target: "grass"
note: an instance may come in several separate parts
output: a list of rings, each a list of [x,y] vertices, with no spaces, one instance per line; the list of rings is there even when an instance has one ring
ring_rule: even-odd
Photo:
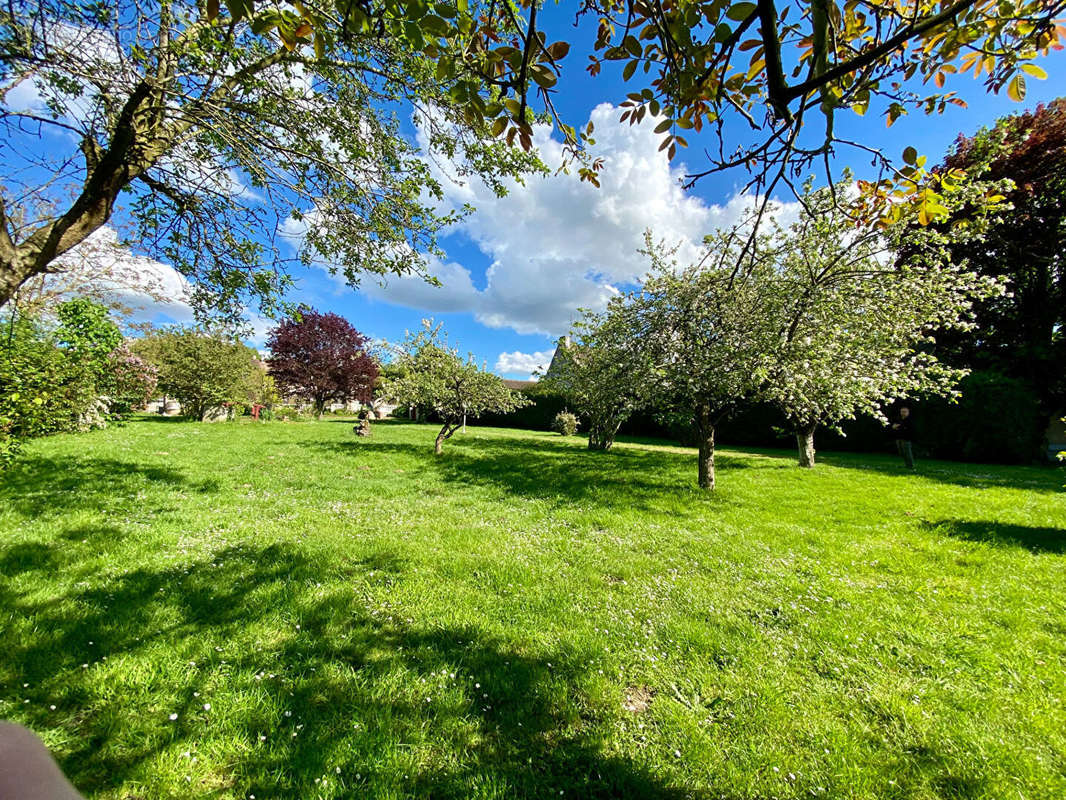
[[[44,738],[75,785],[92,798],[558,798],[1049,798],[1066,796],[1066,508],[1062,470],[923,462],[909,475],[890,457],[827,454],[815,471],[800,471],[785,451],[723,451],[716,496],[695,491],[693,451],[644,443],[620,443],[611,454],[588,453],[579,438],[473,427],[434,458],[431,426],[378,423],[370,440],[356,440],[348,422],[205,425],[145,419],[123,428],[36,441],[0,484],[0,716],[27,724]]]

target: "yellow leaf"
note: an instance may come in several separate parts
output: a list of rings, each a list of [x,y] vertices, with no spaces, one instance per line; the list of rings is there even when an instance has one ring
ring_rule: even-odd
[[[1007,94],[1010,99],[1016,102],[1020,102],[1024,99],[1026,92],[1025,78],[1022,75],[1016,74],[1009,83],[1007,89]]]
[[[1031,63],[1025,63],[1020,66],[1021,70],[1028,74],[1037,78],[1038,79],[1043,80],[1047,78],[1047,73],[1043,68]]]

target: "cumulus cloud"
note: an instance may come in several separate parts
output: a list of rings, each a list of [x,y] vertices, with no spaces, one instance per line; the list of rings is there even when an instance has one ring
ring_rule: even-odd
[[[618,122],[619,109],[604,103],[591,112],[597,142],[595,154],[605,160],[601,189],[580,181],[575,174],[528,178],[524,186],[514,186],[503,199],[475,179],[460,185],[441,175],[449,205],[457,208],[468,202],[477,209],[459,227],[491,261],[483,288],[477,287],[468,268],[455,262],[430,261],[429,270],[443,285],[435,288],[416,277],[394,278],[364,286],[364,294],[427,311],[468,311],[489,327],[556,336],[567,331],[581,308],[602,309],[613,294],[642,278],[649,265],[639,252],[647,229],[670,245],[678,245],[677,260],[686,264],[698,257],[703,236],[717,228],[729,228],[740,221],[753,200],[736,194],[722,205],[710,204],[679,186],[684,166],[672,167],[665,154],[658,151],[659,137],[653,133],[654,123],[634,126]],[[535,142],[547,164],[559,163],[563,156],[561,143],[551,137],[547,126],[536,129]]]
[[[500,353],[495,365],[495,372],[505,375],[519,375],[525,377],[531,377],[535,373],[543,373],[549,365],[554,354],[554,349],[529,353],[517,351]]]

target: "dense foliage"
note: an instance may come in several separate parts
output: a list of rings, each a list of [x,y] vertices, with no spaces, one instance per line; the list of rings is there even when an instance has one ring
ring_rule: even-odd
[[[993,372],[1024,383],[1037,395],[1043,427],[1066,408],[1066,193],[1066,98],[1061,98],[1031,112],[1006,117],[971,137],[961,136],[944,162],[944,167],[964,170],[976,178],[1012,181],[1013,187],[1004,191],[1012,208],[991,225],[986,236],[980,243],[960,242],[955,248],[958,258],[967,258],[980,273],[1005,281],[1008,292],[977,304],[975,311],[977,326],[973,330],[937,335],[937,348],[942,357],[959,366]],[[1043,430],[1039,430],[1028,447],[1034,452]]]
[[[990,277],[977,275],[967,263],[952,261],[954,244],[982,240],[980,220],[971,220],[970,225],[939,228],[899,225],[883,230],[875,226],[856,227],[832,197],[849,190],[846,181],[833,188],[809,189],[804,196],[804,214],[769,244],[776,269],[765,276],[763,313],[777,314],[778,339],[773,352],[770,373],[759,397],[777,405],[795,432],[801,466],[814,466],[814,432],[821,426],[831,426],[863,414],[887,422],[884,409],[897,399],[952,394],[966,370],[947,366],[929,351],[932,331],[973,330],[973,303],[1004,294],[1002,285]],[[968,205],[963,196],[951,199],[959,205]]]
[[[500,378],[479,367],[472,357],[463,359],[456,348],[450,346],[440,326],[427,321],[421,330],[410,334],[397,349],[391,376],[384,381],[381,393],[401,404],[432,411],[443,423],[434,445],[436,453],[440,454],[444,442],[463,426],[468,418],[476,418],[484,413],[511,411],[529,402],[521,395],[507,388]]]
[[[7,465],[18,452],[24,439],[64,431],[77,430],[80,416],[96,398],[96,390],[92,369],[71,351],[58,347],[51,333],[36,321],[25,317],[7,319],[0,340],[0,467]]]
[[[369,340],[344,318],[334,313],[321,313],[309,308],[302,308],[296,317],[282,322],[272,330],[266,344],[271,353],[268,364],[270,374],[282,393],[295,396],[312,403],[317,416],[321,416],[328,401],[344,402],[355,399],[368,403],[380,371],[376,359],[368,352]]]
[[[133,352],[128,341],[122,343],[109,354],[104,389],[109,400],[109,410],[112,416],[123,417],[135,410],[142,408],[151,398],[158,384],[158,370],[151,364]]]
[[[104,393],[104,377],[109,369],[110,354],[122,343],[123,337],[118,325],[112,320],[107,307],[84,298],[77,298],[60,304],[57,311],[58,325],[55,331],[56,340],[71,356],[85,365],[99,385],[100,393]]]
[[[195,420],[203,420],[208,413],[220,407],[245,400],[247,386],[253,372],[262,368],[255,351],[223,334],[194,328],[177,328],[157,331],[133,342],[134,353],[153,365],[158,371],[158,389],[166,396],[175,398],[180,402],[183,416]]]
[[[633,334],[623,306],[616,304],[609,314],[585,313],[572,339],[568,337],[558,348],[552,363],[542,382],[544,390],[562,395],[585,419],[589,433],[589,448],[595,450],[609,450],[621,425],[640,404],[648,372],[641,351],[641,343]]]

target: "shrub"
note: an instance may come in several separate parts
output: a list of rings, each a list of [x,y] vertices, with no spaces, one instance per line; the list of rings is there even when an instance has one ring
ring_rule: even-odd
[[[555,416],[552,422],[552,430],[564,436],[571,436],[576,434],[579,426],[579,421],[576,415],[568,411],[560,411]]]
[[[23,439],[64,431],[77,430],[80,415],[89,409],[96,397],[93,376],[87,364],[73,354],[57,346],[52,337],[46,334],[35,321],[26,318],[10,321],[0,337],[0,466],[4,466],[15,457]]]

